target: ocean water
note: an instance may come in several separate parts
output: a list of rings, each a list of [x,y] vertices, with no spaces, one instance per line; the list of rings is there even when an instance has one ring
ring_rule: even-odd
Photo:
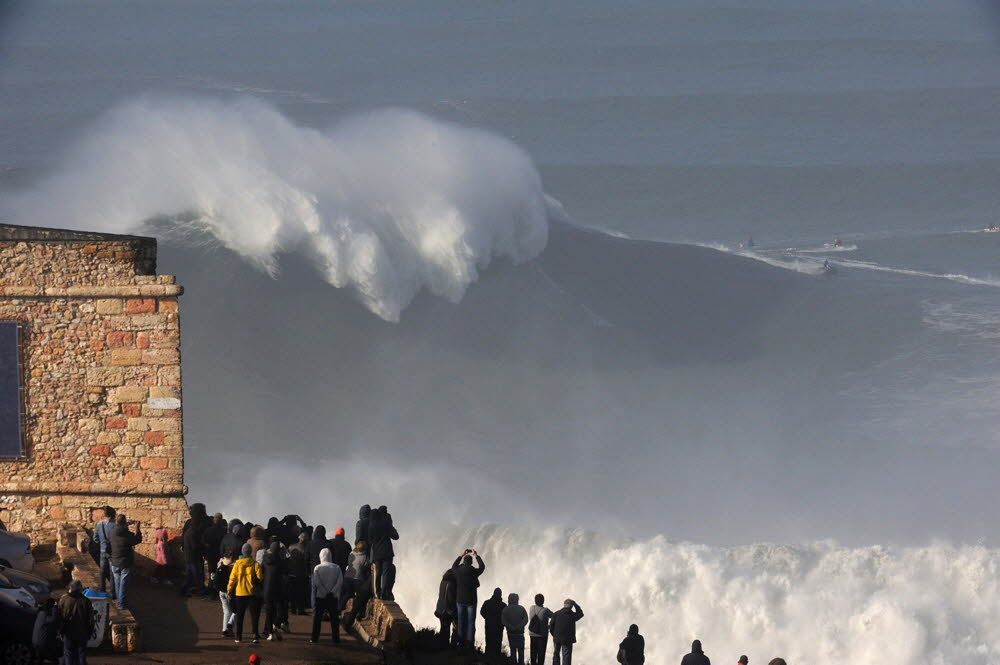
[[[417,624],[430,625],[438,578],[458,550],[475,545],[487,558],[483,588],[576,599],[584,607],[578,663],[610,662],[630,622],[641,625],[650,662],[679,657],[697,636],[715,660],[784,656],[791,662],[999,663],[995,471],[1000,461],[1000,332],[1000,235],[982,231],[998,219],[1000,26],[987,5],[968,2],[848,2],[823,7],[771,0],[746,7],[720,2],[601,3],[131,2],[8,4],[0,14],[0,221],[157,234],[161,269],[188,287],[183,302],[186,476],[193,498],[251,520],[296,511],[312,522],[352,526],[359,503],[389,504],[400,530],[398,597]]]

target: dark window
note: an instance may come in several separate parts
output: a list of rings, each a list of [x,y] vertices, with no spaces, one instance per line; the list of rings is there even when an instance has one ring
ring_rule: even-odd
[[[0,457],[21,457],[23,453],[21,428],[22,420],[21,377],[19,327],[16,321],[0,321]]]

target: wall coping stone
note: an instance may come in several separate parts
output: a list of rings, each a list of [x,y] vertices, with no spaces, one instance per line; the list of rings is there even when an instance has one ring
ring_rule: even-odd
[[[183,295],[184,289],[181,285],[172,284],[141,284],[137,285],[120,285],[100,286],[96,285],[61,287],[11,286],[0,286],[0,297],[11,298],[78,298],[135,297],[175,297]]]

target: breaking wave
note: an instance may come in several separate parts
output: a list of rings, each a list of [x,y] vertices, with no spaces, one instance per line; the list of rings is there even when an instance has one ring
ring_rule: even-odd
[[[194,229],[204,231],[263,270],[275,274],[278,254],[294,250],[308,255],[330,284],[351,289],[367,308],[393,322],[421,288],[455,303],[495,256],[520,263],[538,254],[546,244],[548,215],[563,216],[560,206],[544,194],[539,176],[529,157],[511,142],[487,132],[438,121],[409,110],[387,109],[346,118],[324,131],[297,126],[271,106],[257,100],[171,99],[145,96],[113,108],[68,155],[61,169],[32,191],[13,198],[10,218],[22,223],[123,233],[141,232],[156,221],[158,234]]]
[[[671,541],[662,536],[636,540],[590,530],[507,523],[464,528],[455,525],[475,518],[454,496],[474,492],[480,510],[531,517],[530,504],[485,474],[469,474],[445,464],[415,464],[405,469],[351,459],[320,463],[305,469],[275,461],[259,471],[256,480],[262,491],[237,502],[226,488],[205,487],[218,496],[199,496],[235,515],[261,518],[274,505],[301,504],[299,486],[321,486],[332,475],[340,479],[336,494],[316,494],[302,514],[309,521],[352,528],[358,498],[374,496],[391,506],[399,531],[396,597],[417,626],[436,626],[434,614],[440,576],[462,548],[476,547],[488,566],[481,583],[480,601],[496,586],[529,600],[542,592],[551,608],[572,596],[587,614],[578,627],[577,660],[584,665],[612,661],[629,624],[636,622],[646,637],[648,663],[676,662],[695,638],[701,639],[713,660],[734,662],[742,652],[758,663],[780,655],[796,665],[886,662],[888,654],[899,665],[988,665],[1000,657],[1000,551],[980,546],[955,546],[944,543],[905,548],[878,546],[847,548],[830,541],[801,544],[763,543],[726,547]],[[285,485],[268,482],[275,477],[296,477],[301,483]],[[330,515],[342,515],[343,522],[329,522]]]
[[[617,646],[630,623],[637,623],[646,637],[648,663],[678,661],[694,638],[702,639],[708,654],[718,662],[734,662],[742,652],[751,655],[751,662],[765,662],[778,655],[797,665],[893,662],[907,665],[944,664],[987,665],[1000,659],[999,551],[983,547],[940,544],[911,548],[870,547],[846,548],[829,541],[802,545],[766,544],[727,547],[671,542],[661,536],[637,542],[616,542],[607,535],[572,529],[533,530],[488,525],[440,540],[410,545],[402,559],[398,596],[418,624],[433,626],[437,584],[442,572],[461,547],[476,546],[486,559],[488,571],[482,582],[483,597],[495,586],[529,599],[541,591],[551,607],[572,596],[588,614],[578,626],[578,651],[580,663],[614,662]]]

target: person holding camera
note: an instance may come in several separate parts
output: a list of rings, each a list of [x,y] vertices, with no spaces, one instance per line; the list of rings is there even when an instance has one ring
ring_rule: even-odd
[[[475,646],[475,632],[477,597],[477,590],[479,586],[479,578],[485,571],[484,562],[475,549],[467,548],[455,560],[452,567],[456,582],[457,628],[460,646],[471,648]],[[474,558],[478,567],[473,567]]]
[[[134,520],[128,520],[124,514],[119,514],[117,520],[117,525],[111,532],[111,566],[116,596],[119,609],[125,609],[127,600],[127,590],[135,560],[134,546],[142,542],[141,526]],[[136,529],[135,534],[128,529],[129,525],[134,525]]]

